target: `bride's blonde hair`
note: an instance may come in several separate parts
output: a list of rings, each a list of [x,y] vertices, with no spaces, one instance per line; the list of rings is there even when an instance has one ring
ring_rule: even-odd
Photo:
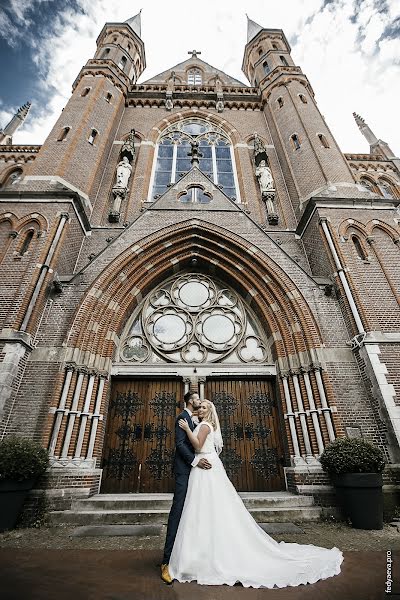
[[[207,407],[207,411],[204,417],[203,418],[204,421],[206,421],[211,424],[214,430],[218,429],[217,428],[217,424],[215,420],[213,410],[213,406],[211,402],[207,399],[201,400],[201,404],[206,403]]]

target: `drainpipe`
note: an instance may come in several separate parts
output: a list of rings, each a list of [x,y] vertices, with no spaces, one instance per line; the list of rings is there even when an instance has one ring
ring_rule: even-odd
[[[69,213],[62,213],[56,232],[44,263],[41,266],[41,271],[38,279],[36,283],[35,288],[26,311],[20,330],[21,331],[26,331],[30,318],[43,284],[44,279],[49,271],[51,262],[55,252],[64,227],[69,217]]]
[[[361,320],[360,314],[358,311],[352,294],[344,271],[338,255],[330,232],[327,224],[326,219],[321,219],[320,222],[333,257],[340,280],[342,283],[347,300],[350,306],[351,314],[352,314],[358,330],[358,333],[365,333],[365,330]]]
[[[359,334],[366,334],[357,308],[344,271],[334,245],[333,240],[328,227],[326,219],[322,218],[320,222],[333,257],[338,274],[342,284],[345,291],[346,297],[350,306],[351,311],[356,324]]]

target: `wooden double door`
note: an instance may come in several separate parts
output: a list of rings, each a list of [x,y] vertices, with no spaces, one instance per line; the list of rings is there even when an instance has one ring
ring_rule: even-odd
[[[174,428],[175,418],[182,408],[183,384],[177,379],[162,379],[117,380],[113,383],[109,411],[103,465],[102,493],[156,493],[173,491],[174,485],[172,470],[175,442]],[[284,489],[283,460],[279,415],[273,382],[269,380],[251,379],[232,380],[216,378],[207,380],[205,387],[205,397],[214,402],[219,415],[224,443],[224,449],[220,456],[228,475],[238,491],[274,491]]]

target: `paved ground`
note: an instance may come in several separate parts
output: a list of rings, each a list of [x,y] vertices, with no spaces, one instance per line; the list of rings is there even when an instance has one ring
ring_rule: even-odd
[[[365,531],[352,529],[343,524],[300,524],[303,533],[290,533],[273,535],[274,539],[303,543],[311,543],[327,547],[337,546],[345,552],[340,575],[310,585],[271,590],[265,589],[257,590],[223,586],[199,586],[195,584],[175,584],[170,587],[164,585],[159,578],[159,560],[164,536],[132,537],[74,537],[72,527],[21,530],[0,534],[0,599],[5,600],[196,600],[380,600],[391,596],[385,593],[386,567],[386,552],[391,549],[393,562],[392,567],[393,591],[392,598],[400,599],[400,534],[397,529],[386,525],[382,531]]]

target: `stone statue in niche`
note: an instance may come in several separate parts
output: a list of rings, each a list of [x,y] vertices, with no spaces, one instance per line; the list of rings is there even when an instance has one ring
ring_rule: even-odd
[[[132,129],[122,147],[120,157],[121,159],[116,168],[116,177],[114,185],[112,189],[113,199],[113,205],[109,215],[109,222],[119,222],[120,216],[120,210],[122,201],[126,198],[129,189],[128,186],[132,171],[132,163],[135,156],[134,137],[135,139],[135,130]]]
[[[173,101],[173,93],[175,85],[175,71],[171,71],[171,74],[167,82],[166,95],[165,106],[167,110],[172,110],[173,106],[174,106]]]
[[[224,109],[224,105],[223,92],[222,83],[218,76],[216,78],[215,85],[217,98],[216,107],[217,112],[222,112]]]
[[[121,158],[123,159],[117,164],[117,173],[116,182],[114,188],[122,188],[127,190],[128,186],[129,179],[132,171],[132,167],[126,155]]]
[[[271,170],[269,166],[268,158],[265,146],[256,133],[254,135],[254,156],[255,174],[258,180],[262,199],[265,203],[268,223],[271,225],[277,225],[279,220],[274,204],[275,196],[275,185]]]

